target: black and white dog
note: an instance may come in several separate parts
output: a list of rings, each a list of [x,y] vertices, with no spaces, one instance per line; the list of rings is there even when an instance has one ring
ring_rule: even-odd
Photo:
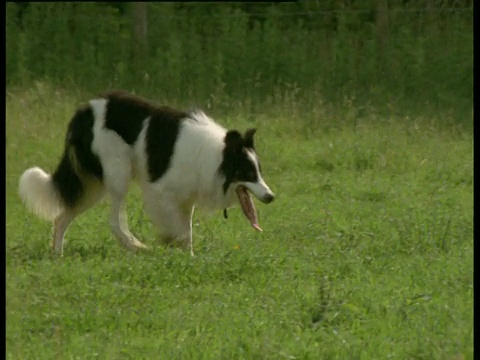
[[[112,232],[121,244],[131,250],[148,248],[129,231],[124,201],[130,180],[135,177],[141,187],[145,209],[164,242],[189,250],[192,254],[192,219],[194,207],[210,210],[226,209],[234,204],[238,199],[245,215],[253,227],[260,231],[254,206],[248,192],[264,203],[270,203],[275,196],[262,178],[259,161],[254,149],[254,129],[248,129],[244,135],[235,130],[226,130],[200,111],[187,113],[164,106],[158,106],[146,100],[122,91],[116,91],[97,97],[78,110],[70,122],[66,136],[64,154],[52,176],[36,166],[23,172],[19,182],[19,194],[28,207],[40,217],[53,221],[53,233],[52,248],[62,255],[64,235],[73,219],[94,205],[107,193],[111,199],[111,209],[109,219]]]

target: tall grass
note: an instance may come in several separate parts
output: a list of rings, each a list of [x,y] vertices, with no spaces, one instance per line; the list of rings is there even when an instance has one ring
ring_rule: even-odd
[[[429,2],[406,3],[392,2],[386,12],[377,11],[377,2],[363,1],[340,7],[334,2],[301,2],[296,4],[244,5],[238,4],[148,3],[148,49],[141,58],[135,58],[132,19],[128,6],[116,7],[99,3],[31,3],[27,6],[7,2],[7,84],[29,86],[33,80],[50,81],[63,86],[71,84],[95,93],[110,88],[127,88],[167,100],[186,99],[193,103],[226,108],[241,105],[246,108],[257,108],[273,103],[277,106],[292,95],[307,108],[317,101],[324,101],[338,105],[348,99],[360,106],[372,105],[385,108],[391,103],[404,112],[448,112],[458,120],[463,121],[471,116],[473,55],[472,6],[467,0],[451,11],[447,2],[440,2],[426,12]]]

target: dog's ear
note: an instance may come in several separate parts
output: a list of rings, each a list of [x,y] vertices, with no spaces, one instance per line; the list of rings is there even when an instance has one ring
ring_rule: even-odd
[[[243,145],[243,140],[241,134],[236,130],[229,130],[226,135],[224,141],[226,145],[226,150],[231,152],[233,153],[237,153],[241,152]]]
[[[251,128],[246,130],[244,137],[244,146],[248,148],[254,148],[254,144],[253,137],[256,132],[256,130],[255,128]]]

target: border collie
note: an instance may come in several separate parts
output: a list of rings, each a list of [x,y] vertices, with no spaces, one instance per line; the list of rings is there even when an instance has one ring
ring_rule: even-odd
[[[239,202],[245,215],[255,229],[260,231],[255,208],[250,196],[250,192],[263,203],[269,203],[274,199],[274,195],[261,176],[261,167],[254,148],[254,129],[249,129],[243,135],[236,130],[226,130],[200,111],[183,112],[164,106],[158,106],[146,100],[123,91],[114,91],[90,100],[89,104],[79,109],[70,122],[66,133],[65,148],[59,164],[51,176],[38,167],[30,168],[23,173],[19,181],[19,194],[30,210],[46,220],[53,220],[53,233],[52,248],[58,255],[63,253],[64,234],[75,217],[89,209],[107,194],[111,200],[109,220],[111,230],[121,245],[131,250],[148,249],[129,231],[124,201],[130,180],[135,178],[141,187],[145,211],[151,219],[164,243],[189,250],[193,256],[192,239],[192,218],[195,206],[209,211],[225,209]]]

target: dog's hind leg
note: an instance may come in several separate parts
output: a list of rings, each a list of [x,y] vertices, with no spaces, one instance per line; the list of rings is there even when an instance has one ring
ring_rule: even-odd
[[[84,183],[86,194],[75,207],[64,210],[53,222],[53,237],[51,247],[53,251],[61,256],[63,253],[64,236],[68,227],[77,216],[86,211],[97,203],[103,198],[105,191],[102,184],[98,182],[91,182],[87,183]]]
[[[56,218],[54,219],[53,226],[53,237],[51,245],[52,250],[57,254],[63,255],[63,249],[64,235],[68,227],[75,217],[75,214],[71,209],[66,210]]]

